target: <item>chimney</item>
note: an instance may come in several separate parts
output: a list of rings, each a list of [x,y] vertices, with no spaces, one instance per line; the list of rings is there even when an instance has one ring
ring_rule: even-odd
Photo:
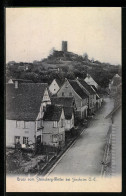
[[[18,86],[18,81],[16,79],[15,83],[15,87],[17,90]]]
[[[87,77],[90,78],[90,76],[87,72]]]
[[[67,41],[62,41],[62,50],[63,52],[67,52]]]

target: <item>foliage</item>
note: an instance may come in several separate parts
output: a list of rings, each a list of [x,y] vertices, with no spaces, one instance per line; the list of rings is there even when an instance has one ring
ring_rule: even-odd
[[[88,54],[84,52],[83,56],[68,52],[64,54],[64,52],[62,51],[57,51],[53,49],[53,51],[48,58],[46,58],[40,61],[34,61],[33,63],[22,63],[24,62],[17,63],[13,61],[8,63],[6,67],[6,77],[8,81],[11,78],[24,79],[31,80],[34,82],[41,82],[50,84],[54,78],[60,79],[63,82],[65,78],[71,79],[75,79],[77,77],[84,79],[88,73],[92,76],[95,81],[103,88],[109,87],[108,86],[109,82],[112,77],[117,73],[121,74],[121,69],[119,65],[117,66],[112,65],[108,63],[102,63],[98,61],[94,61],[94,59],[90,60],[88,58]],[[26,65],[26,64],[29,66],[28,70],[19,69]],[[55,71],[54,68],[59,68],[59,71]],[[62,59],[62,61],[59,60]]]

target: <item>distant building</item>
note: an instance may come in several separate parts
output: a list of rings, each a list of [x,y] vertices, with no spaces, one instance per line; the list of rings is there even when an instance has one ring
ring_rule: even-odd
[[[57,93],[61,86],[61,84],[60,80],[56,79],[54,79],[50,85],[49,88],[50,93],[53,95]]]
[[[74,127],[74,111],[76,111],[76,107],[75,102],[73,97],[52,97],[51,100],[51,102],[53,105],[62,106],[64,110],[65,118],[65,131],[69,131],[70,129]]]
[[[23,64],[25,65],[20,65],[18,66],[18,70],[22,71],[26,71],[29,70],[31,66],[28,64]]]
[[[96,110],[100,108],[102,104],[103,100],[99,95],[97,91],[97,88],[93,85],[91,85],[92,90],[96,93]]]
[[[90,114],[94,113],[94,112],[96,108],[96,92],[92,89],[90,85],[87,84],[84,80],[77,78],[76,80],[81,88],[83,88],[84,92],[87,94],[88,98],[88,114]]]
[[[109,90],[111,95],[113,95],[119,92],[117,91],[120,91],[121,85],[121,78],[117,73],[112,79],[109,85]]]
[[[18,143],[24,146],[30,143],[33,143],[42,141],[42,135],[43,123],[42,119],[46,108],[46,105],[51,103],[47,88],[48,86],[47,84],[33,83],[21,83],[20,85],[15,87],[15,85],[13,84],[7,84],[6,87],[6,146],[9,147],[15,147],[17,143]]]
[[[63,52],[67,52],[67,41],[62,41],[62,50]]]
[[[43,128],[44,126],[43,133],[43,145],[47,145],[56,147],[60,147],[64,146],[65,142],[65,120],[64,111],[62,106],[51,105],[47,105],[47,107],[43,117]]]
[[[84,91],[78,84],[76,80],[70,80],[66,79],[64,83],[60,89],[57,93],[57,96],[60,97],[74,97],[75,102],[77,110],[76,112],[76,116],[77,116],[82,119],[86,118],[87,117],[88,101],[88,97],[87,95]]]
[[[13,84],[14,83],[13,79],[9,79],[8,82],[9,84]]]
[[[32,80],[18,79],[14,79],[12,78],[8,80],[8,84],[12,84],[19,85],[21,83],[33,83],[33,81]]]
[[[94,85],[97,89],[98,87],[98,85],[94,80],[88,73],[87,76],[84,80],[88,85]]]

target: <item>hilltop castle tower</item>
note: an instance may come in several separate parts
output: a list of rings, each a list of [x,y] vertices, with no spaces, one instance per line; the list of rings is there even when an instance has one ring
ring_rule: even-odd
[[[62,50],[63,52],[67,52],[67,41],[62,41]]]

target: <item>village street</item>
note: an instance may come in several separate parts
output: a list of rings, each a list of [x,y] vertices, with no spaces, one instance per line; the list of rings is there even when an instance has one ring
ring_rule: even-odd
[[[60,161],[56,165],[52,171],[51,169],[47,175],[51,176],[62,175],[84,175],[93,176],[100,175],[101,170],[101,166],[100,162],[102,161],[104,153],[104,148],[106,140],[106,136],[109,128],[110,123],[110,119],[105,119],[106,115],[110,113],[112,111],[113,107],[113,102],[114,101],[109,98],[105,98],[104,100],[105,102],[101,109],[100,109],[91,121],[87,129],[84,130],[72,147],[68,150]]]

